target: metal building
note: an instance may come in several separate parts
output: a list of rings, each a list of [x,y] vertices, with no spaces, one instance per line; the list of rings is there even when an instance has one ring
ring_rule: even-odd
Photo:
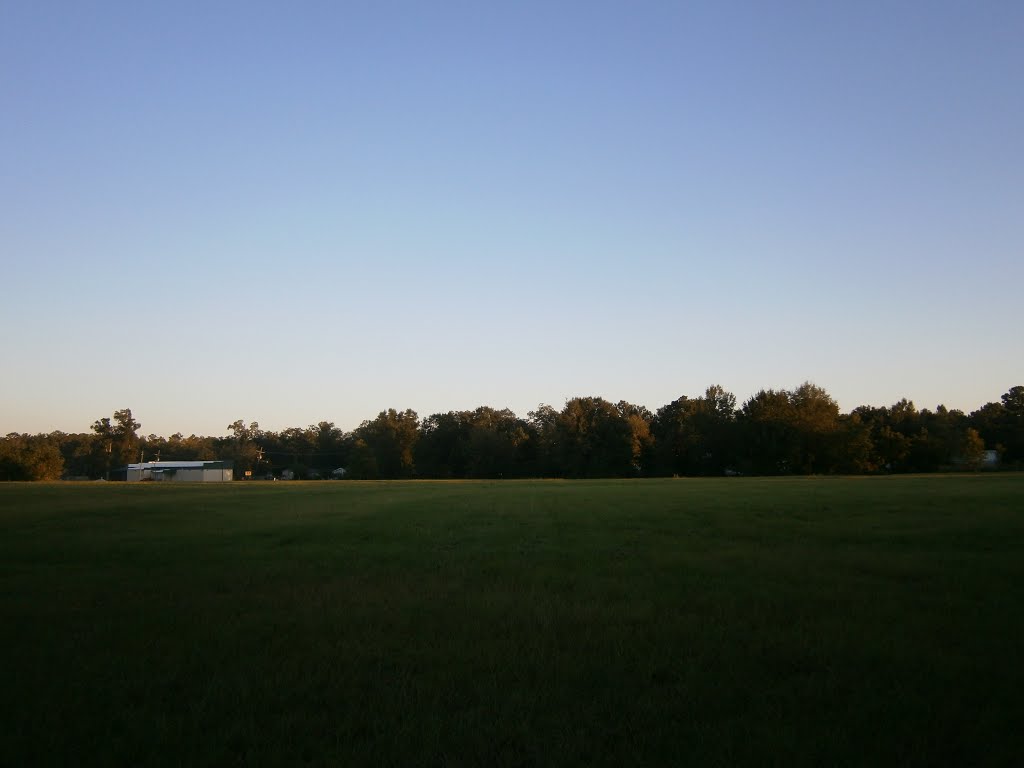
[[[161,462],[146,462],[127,465],[127,481],[198,482],[224,482],[233,480],[233,465],[231,461],[163,461]]]

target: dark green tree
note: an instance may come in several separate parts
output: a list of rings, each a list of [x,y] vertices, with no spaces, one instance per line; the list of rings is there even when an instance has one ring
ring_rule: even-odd
[[[239,419],[227,425],[226,429],[231,433],[229,437],[222,440],[218,454],[219,458],[232,461],[234,477],[238,479],[246,477],[246,471],[251,472],[253,476],[257,476],[264,467],[263,461],[264,453],[262,449],[263,433],[260,429],[258,422],[253,421],[247,427],[244,420]]]
[[[616,406],[600,397],[577,397],[569,400],[558,415],[555,425],[557,456],[566,477],[619,477],[640,474],[634,459],[634,435],[631,425]]]
[[[528,434],[527,449],[525,453],[525,460],[528,467],[527,472],[532,475],[544,477],[557,477],[565,474],[561,462],[561,446],[559,445],[558,424],[559,412],[552,406],[542,403],[533,411],[528,412],[527,427]]]
[[[420,430],[420,435],[416,445],[415,460],[418,472],[423,477],[443,479],[454,478],[463,478],[467,476],[467,446],[472,425],[469,412],[451,412],[434,414],[423,419]]]
[[[328,421],[321,421],[309,427],[313,443],[315,447],[314,459],[312,463],[323,477],[329,477],[331,472],[339,468],[347,468],[352,448],[352,438],[347,435],[332,422]]]
[[[131,409],[126,408],[113,412],[113,424],[110,418],[105,417],[94,422],[91,428],[95,435],[93,454],[102,457],[105,453],[104,471],[108,472],[113,467],[121,467],[131,463],[140,461],[140,443],[137,431],[142,425],[133,418]]]
[[[744,403],[738,415],[739,429],[743,447],[741,465],[744,471],[757,474],[787,474],[793,472],[799,461],[800,439],[796,426],[797,420],[789,394],[784,390],[761,390]]]
[[[60,478],[63,470],[64,460],[60,450],[59,437],[41,434],[37,435],[11,433],[0,439],[0,480],[28,481],[55,480]]]
[[[703,397],[693,399],[683,396],[658,410],[653,422],[652,428],[656,442],[658,471],[663,474],[694,475],[719,475],[737,465],[735,396],[715,384],[707,389]]]
[[[1001,431],[1004,441],[1004,457],[1007,462],[1019,465],[1024,463],[1024,386],[1014,386],[1008,392],[1001,396],[1001,401],[1004,411],[1004,418]]]
[[[840,432],[839,407],[835,400],[822,388],[806,381],[789,395],[793,408],[792,413],[795,420],[795,428],[798,439],[798,451],[793,460],[793,471],[804,474],[818,474],[835,472],[838,465],[840,441],[843,437]]]
[[[514,477],[522,474],[525,445],[529,436],[527,425],[509,409],[498,410],[484,406],[475,410],[469,417],[470,426],[466,451],[468,477],[491,478]]]
[[[398,411],[391,409],[379,413],[374,421],[364,421],[355,432],[356,439],[364,442],[373,455],[379,475],[382,479],[408,478],[415,474],[415,448],[419,435],[419,420],[415,410]]]

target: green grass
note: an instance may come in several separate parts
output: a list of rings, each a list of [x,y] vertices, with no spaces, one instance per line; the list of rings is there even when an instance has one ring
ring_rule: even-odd
[[[652,765],[1012,765],[1021,762],[1018,734],[1024,713],[1024,475],[842,479],[234,484],[223,486],[140,484],[0,484],[0,765]]]

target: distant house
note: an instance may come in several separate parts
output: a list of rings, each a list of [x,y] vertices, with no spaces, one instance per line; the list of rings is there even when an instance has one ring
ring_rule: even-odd
[[[161,462],[146,462],[126,465],[126,477],[127,481],[199,482],[224,482],[233,480],[233,463],[229,461],[165,461]]]

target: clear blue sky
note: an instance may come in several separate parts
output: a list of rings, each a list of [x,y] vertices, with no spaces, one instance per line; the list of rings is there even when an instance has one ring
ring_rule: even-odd
[[[221,434],[238,417],[275,430],[329,419],[347,430],[389,406],[427,413],[489,405],[519,412],[587,393],[656,407],[719,382],[742,400],[759,390],[816,382],[848,409],[910,397],[920,407],[976,408],[1024,381],[1021,312],[1024,262],[1024,5],[1020,2],[379,2],[33,2],[0,4],[0,290],[0,431],[86,431],[94,419],[130,406],[147,433]]]

